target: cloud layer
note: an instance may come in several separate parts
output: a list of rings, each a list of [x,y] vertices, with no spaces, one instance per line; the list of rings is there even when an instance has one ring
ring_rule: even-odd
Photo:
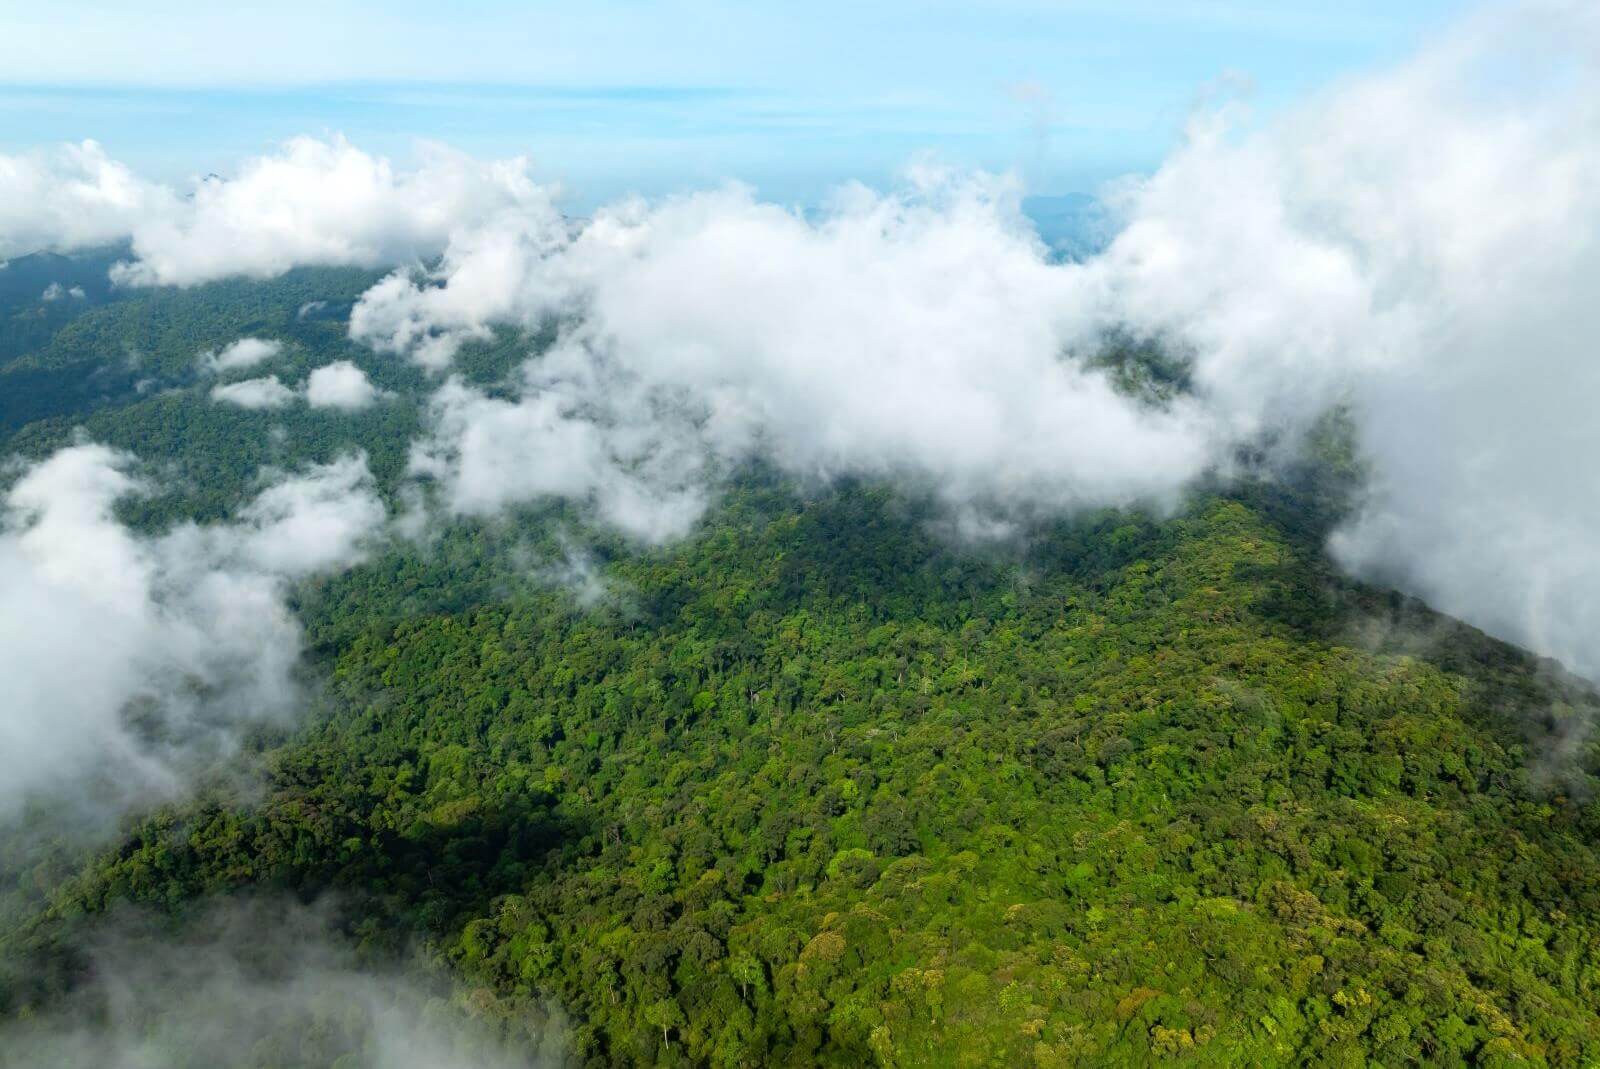
[[[275,374],[213,386],[209,394],[212,400],[252,409],[273,409],[287,406],[302,396],[311,407],[355,411],[369,407],[387,394],[373,386],[365,373],[350,360],[336,361],[313,370],[299,388],[286,386]]]
[[[554,351],[524,367],[519,401],[495,400],[453,383],[435,397],[438,434],[418,450],[418,469],[441,478],[454,507],[469,512],[546,494],[596,498],[601,515],[646,538],[680,533],[703,499],[706,478],[759,454],[804,477],[850,474],[902,478],[936,490],[955,506],[999,513],[1170,498],[1215,456],[1206,415],[1185,399],[1159,410],[1117,393],[1105,376],[1081,362],[1099,340],[1080,303],[1080,275],[1053,263],[1017,210],[1016,191],[1008,182],[926,170],[889,195],[851,188],[819,219],[759,202],[739,188],[600,212],[578,235],[464,235],[431,276],[400,273],[366,293],[351,318],[354,336],[437,365],[460,342],[500,322],[531,326],[550,315],[574,322]],[[523,251],[507,268],[508,246]]]
[[[86,291],[80,286],[65,287],[60,282],[51,282],[41,294],[40,301],[47,303],[57,302],[64,299],[79,300],[86,300]]]
[[[533,182],[525,159],[480,162],[440,146],[421,145],[417,166],[406,170],[343,141],[301,137],[286,142],[274,153],[247,160],[231,178],[206,177],[182,191],[143,179],[113,160],[93,141],[13,156],[0,155],[0,259],[41,249],[60,252],[120,242],[131,242],[133,259],[114,270],[113,279],[124,285],[192,285],[230,276],[272,277],[299,265],[387,266],[436,255],[460,225],[481,225],[508,214],[553,214],[548,190]]]
[[[99,144],[89,141],[11,156],[0,154],[0,260],[37,251],[65,252],[123,241],[144,221],[169,216],[178,206],[171,193],[136,176],[129,168],[108,158]]]
[[[1184,340],[1196,354],[1195,382],[1210,411],[1235,431],[1300,422],[1334,402],[1349,401],[1373,475],[1365,510],[1332,544],[1336,556],[1360,574],[1418,593],[1443,609],[1600,678],[1600,424],[1590,413],[1600,394],[1600,314],[1593,299],[1600,265],[1600,19],[1589,5],[1538,2],[1486,14],[1398,69],[1346,86],[1261,134],[1233,139],[1218,121],[1198,125],[1188,146],[1127,199],[1130,224],[1090,271],[1117,317]]]
[[[284,477],[260,493],[232,523],[210,526],[182,525],[160,536],[140,536],[116,521],[115,503],[147,489],[133,473],[132,458],[94,444],[66,448],[26,472],[6,495],[0,531],[0,665],[10,697],[0,710],[0,818],[12,817],[29,798],[77,797],[82,791],[113,807],[177,790],[190,767],[226,750],[240,724],[288,715],[298,695],[292,675],[300,644],[300,630],[283,600],[289,581],[346,565],[360,557],[364,542],[385,520],[363,458],[353,457]]]
[[[351,318],[354,336],[439,367],[459,343],[498,323],[528,326],[556,317],[570,324],[556,350],[525,367],[518,401],[490,398],[453,383],[435,398],[436,436],[417,450],[417,470],[439,477],[453,506],[469,512],[548,493],[592,498],[602,516],[646,538],[684,530],[708,476],[753,453],[805,475],[884,474],[934,487],[969,517],[1171,497],[1205,467],[1224,464],[1237,443],[1287,439],[1335,404],[1350,404],[1374,475],[1364,512],[1333,540],[1334,553],[1359,574],[1398,585],[1497,633],[1600,675],[1600,487],[1592,470],[1600,451],[1596,286],[1600,268],[1600,19],[1584,4],[1521,4],[1475,19],[1396,69],[1342,86],[1267,127],[1242,133],[1236,104],[1196,116],[1185,144],[1155,175],[1117,191],[1123,229],[1105,252],[1080,264],[1052,264],[1024,230],[1003,184],[922,173],[890,195],[847,189],[828,213],[808,218],[731,191],[605,209],[576,235],[550,229],[458,232],[436,272],[402,271],[367,293]],[[1158,340],[1189,359],[1193,393],[1158,408],[1117,393],[1077,361],[1113,329]]]
[[[808,214],[762,203],[740,188],[606,207],[580,226],[563,218],[522,161],[480,163],[436,148],[406,171],[339,141],[297,140],[184,197],[141,182],[90,145],[4,160],[0,179],[16,207],[0,219],[0,251],[129,237],[136,258],[118,272],[122,282],[187,284],[227,274],[268,275],[300,263],[401,264],[357,303],[349,324],[354,338],[445,372],[460,346],[497,328],[563,324],[558,343],[493,394],[447,378],[433,398],[431,432],[413,450],[413,471],[435,481],[448,509],[476,513],[551,495],[587,501],[598,517],[648,541],[688,531],[728,469],[757,456],[807,479],[854,475],[899,479],[941,495],[972,530],[1081,505],[1173,502],[1201,471],[1226,465],[1240,443],[1287,440],[1334,404],[1350,405],[1374,477],[1364,512],[1334,539],[1333,550],[1356,573],[1395,583],[1496,632],[1599,675],[1600,490],[1590,469],[1600,453],[1594,286],[1600,275],[1600,21],[1590,4],[1529,0],[1477,17],[1394,69],[1349,82],[1263,127],[1236,122],[1236,104],[1196,116],[1184,144],[1155,174],[1121,187],[1111,201],[1123,229],[1102,253],[1075,264],[1055,262],[1023,221],[1007,181],[916,167],[897,190],[843,189],[825,211]],[[1187,359],[1191,390],[1159,403],[1119,390],[1088,360],[1111,332],[1158,341]],[[357,403],[364,393],[348,372],[322,369],[317,397]],[[284,403],[293,392],[263,379],[227,387],[243,402]]]

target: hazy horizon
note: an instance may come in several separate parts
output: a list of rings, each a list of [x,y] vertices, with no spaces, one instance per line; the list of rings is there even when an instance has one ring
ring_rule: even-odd
[[[1007,2],[971,12],[958,5],[811,5],[802,18],[771,5],[601,4],[576,12],[489,2],[438,12],[417,6],[283,4],[269,12],[212,13],[201,5],[174,1],[132,14],[120,5],[92,4],[61,12],[4,3],[0,11],[14,28],[0,46],[0,155],[54,142],[93,139],[141,173],[169,182],[230,169],[292,136],[342,134],[371,150],[404,159],[419,141],[439,141],[482,156],[528,155],[541,181],[561,183],[573,205],[589,208],[622,195],[682,192],[730,180],[752,185],[763,198],[811,205],[844,180],[883,185],[914,159],[928,154],[953,167],[1016,173],[1033,194],[1088,192],[1121,175],[1153,171],[1173,148],[1191,111],[1223,94],[1237,96],[1265,119],[1336,82],[1402,57],[1472,4],[1432,0],[1399,10],[1366,0],[1333,13],[1294,11],[1256,1],[1178,5],[1147,0],[1135,4]]]

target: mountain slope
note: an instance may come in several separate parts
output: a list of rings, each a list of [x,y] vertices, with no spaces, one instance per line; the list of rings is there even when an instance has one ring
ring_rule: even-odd
[[[446,568],[390,557],[327,584],[306,601],[313,633],[354,612],[372,626],[332,645],[339,713],[271,756],[271,788],[257,805],[217,799],[159,814],[62,890],[29,940],[55,939],[60,921],[128,899],[165,909],[249,886],[341,893],[353,928],[381,942],[417,932],[467,980],[509,1004],[553,997],[573,1018],[577,1056],[598,1064],[1140,1064],[1158,1054],[1210,1065],[1495,1060],[1574,1065],[1600,1052],[1593,955],[1600,922],[1594,808],[1533,782],[1526,710],[1540,702],[1595,702],[1549,678],[1531,659],[1462,629],[1437,635],[1432,658],[1332,644],[1320,634],[1387,600],[1338,587],[1256,507],[1218,496],[1165,523],[1123,514],[1054,529],[1020,559],[980,556],[932,541],[914,506],[866,487],[806,500],[750,484],[700,538],[671,551],[614,562],[612,603],[583,611],[562,592],[525,592],[453,612],[385,612],[385,600],[453,582]],[[1286,604],[1322,610],[1288,623]]]

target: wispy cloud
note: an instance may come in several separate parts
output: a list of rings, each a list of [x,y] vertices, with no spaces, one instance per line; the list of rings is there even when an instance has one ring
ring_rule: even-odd
[[[0,1065],[12,1069],[67,1065],[146,1069],[256,1065],[264,1055],[285,1065],[363,1065],[372,1069],[537,1069],[565,1064],[564,1023],[558,1011],[536,1007],[522,1014],[511,1037],[501,1022],[474,1017],[446,984],[420,969],[360,959],[331,922],[331,911],[271,897],[220,902],[192,911],[183,925],[126,910],[101,919],[78,949],[91,966],[79,986],[49,1012],[10,1023],[0,1033]]]
[[[211,526],[181,525],[160,536],[141,536],[119,523],[113,510],[119,501],[149,489],[135,474],[132,458],[98,445],[71,446],[26,471],[6,495],[0,519],[0,666],[9,698],[0,709],[0,820],[10,820],[28,800],[45,799],[100,812],[180,791],[189,776],[229,750],[242,725],[284,718],[295,711],[300,695],[293,679],[301,632],[284,601],[290,581],[353,563],[386,517],[362,458],[353,457],[278,478],[229,522]]]

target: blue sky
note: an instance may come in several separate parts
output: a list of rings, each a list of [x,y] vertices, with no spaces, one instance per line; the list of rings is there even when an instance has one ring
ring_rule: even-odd
[[[1091,189],[1112,176],[1151,168],[1170,147],[1188,111],[1211,84],[1247,78],[1257,112],[1264,115],[1337,79],[1404,55],[1427,35],[1473,6],[1461,0],[1121,0],[1014,0],[962,5],[939,0],[788,4],[623,0],[583,4],[278,2],[219,5],[174,0],[46,5],[0,2],[0,152],[65,139],[96,138],[114,155],[159,178],[228,170],[232,162],[293,134],[342,132],[364,147],[404,157],[419,136],[487,155],[529,154],[582,205],[632,191],[656,193],[738,178],[779,199],[809,201],[847,177],[880,183],[921,152],[959,165],[1018,171],[1036,193]]]

